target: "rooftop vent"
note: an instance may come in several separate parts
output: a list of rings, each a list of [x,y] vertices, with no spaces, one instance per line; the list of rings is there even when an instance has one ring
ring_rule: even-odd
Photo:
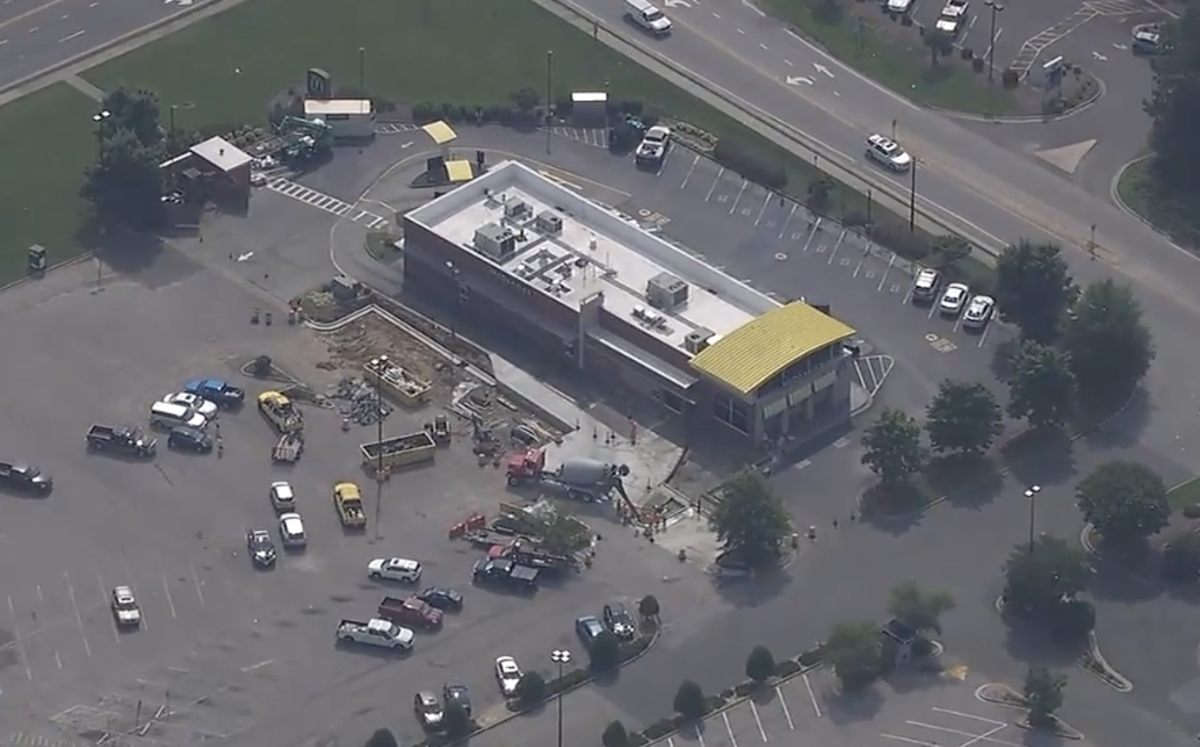
[[[683,341],[684,349],[689,353],[695,355],[706,349],[709,345],[711,340],[715,335],[714,331],[704,328],[699,328],[687,333]]]
[[[520,199],[510,199],[505,202],[504,209],[504,214],[506,218],[515,221],[519,221],[528,217],[533,212],[528,203]]]
[[[562,218],[553,212],[546,210],[537,215],[534,224],[534,229],[546,235],[558,235],[562,233]]]
[[[686,303],[688,299],[689,287],[684,281],[669,273],[663,272],[651,278],[647,283],[645,294],[648,303],[653,306],[664,311],[670,312]]]
[[[502,264],[511,258],[516,252],[516,236],[510,229],[502,227],[495,223],[487,223],[477,229],[474,236],[474,248],[482,254]]]

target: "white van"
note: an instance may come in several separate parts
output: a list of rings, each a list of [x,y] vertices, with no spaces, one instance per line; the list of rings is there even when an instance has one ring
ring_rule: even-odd
[[[627,10],[625,15],[626,19],[657,36],[665,36],[670,34],[672,30],[671,21],[665,16],[661,10],[647,0],[625,0]]]
[[[151,408],[149,420],[152,427],[167,430],[182,426],[200,429],[204,429],[209,421],[203,416],[184,405],[165,402],[156,402]]]

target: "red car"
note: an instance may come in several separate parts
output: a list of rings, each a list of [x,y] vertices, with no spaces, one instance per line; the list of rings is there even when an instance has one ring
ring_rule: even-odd
[[[435,608],[415,597],[402,598],[389,596],[383,598],[378,607],[378,613],[379,617],[400,625],[428,630],[432,630],[440,628],[443,622],[443,612]]]

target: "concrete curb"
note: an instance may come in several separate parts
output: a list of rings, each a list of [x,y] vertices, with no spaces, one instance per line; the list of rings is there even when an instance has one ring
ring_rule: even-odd
[[[1107,93],[1107,87],[1102,78],[1092,75],[1098,85],[1098,91],[1087,99],[1064,113],[1051,117],[1047,117],[1043,115],[1032,115],[1008,117],[989,117],[937,107],[927,106],[926,108],[950,118],[981,123],[991,123],[1003,125],[1050,125],[1070,119],[1085,112],[1099,102]]]
[[[1020,694],[1004,683],[986,683],[976,689],[974,695],[977,700],[1012,709],[1023,711],[1027,714],[1029,709],[1000,696],[990,695],[986,692],[988,688],[1002,688],[1010,693],[1014,697],[1020,697]],[[1083,733],[1072,727],[1061,719],[1056,716],[1054,717],[1060,728],[1051,733],[1057,737],[1074,741],[1078,741],[1084,738]],[[1038,730],[1028,723],[1026,718],[1016,725],[1020,728],[1031,730]]]
[[[0,286],[0,293],[7,291],[27,283],[39,281],[51,272],[60,269],[75,265],[94,258],[94,252],[89,251],[82,254],[59,262],[51,265],[39,275],[27,275]]]
[[[1134,218],[1164,238],[1179,250],[1190,253],[1190,251],[1176,243],[1171,235],[1160,228],[1150,220],[1129,206],[1120,195],[1119,187],[1121,180],[1129,168],[1141,162],[1152,158],[1154,154],[1148,154],[1131,160],[1121,166],[1110,182],[1109,196],[1113,204],[1126,214]]]

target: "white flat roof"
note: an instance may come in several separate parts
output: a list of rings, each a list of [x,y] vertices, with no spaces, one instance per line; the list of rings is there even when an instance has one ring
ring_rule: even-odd
[[[304,103],[305,117],[323,117],[333,115],[354,115],[361,116],[370,115],[373,110],[371,99],[338,99],[328,100],[306,99]]]
[[[218,136],[195,145],[191,149],[192,153],[220,169],[227,172],[249,163],[252,159],[249,155],[223,138]]]
[[[523,283],[577,311],[581,301],[603,291],[603,308],[634,326],[687,354],[683,341],[689,332],[703,330],[723,336],[780,304],[706,264],[630,220],[516,161],[497,164],[488,173],[408,213],[406,217],[462,248],[483,258]],[[647,282],[664,272],[688,284],[688,301],[668,313],[653,307],[645,297]],[[518,234],[516,253],[501,262],[474,248],[476,230],[491,222]],[[547,211],[561,218],[562,233],[547,236],[534,230],[534,219]],[[529,208],[523,219],[506,219],[505,206],[522,200]]]

